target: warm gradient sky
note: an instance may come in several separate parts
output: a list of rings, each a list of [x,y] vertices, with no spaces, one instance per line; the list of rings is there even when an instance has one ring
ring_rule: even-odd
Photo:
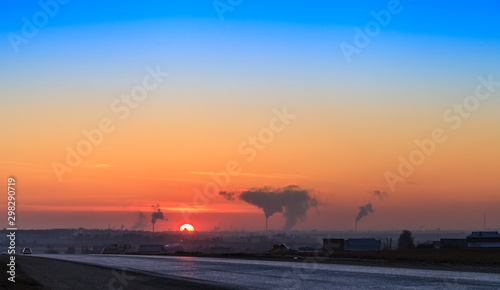
[[[4,186],[9,175],[18,179],[18,228],[105,227],[132,227],[140,210],[148,214],[158,202],[170,221],[157,223],[157,230],[175,229],[189,221],[199,230],[232,229],[259,230],[265,228],[262,211],[242,201],[228,201],[218,196],[208,198],[205,207],[193,206],[194,192],[212,181],[209,172],[221,172],[231,160],[238,162],[243,172],[230,178],[228,188],[242,189],[265,185],[279,187],[294,183],[313,191],[322,205],[309,211],[307,220],[298,224],[295,229],[351,230],[360,206],[372,201],[375,212],[361,221],[358,230],[402,229],[478,229],[483,227],[483,212],[487,214],[487,227],[500,228],[500,86],[492,86],[490,98],[467,104],[473,110],[467,119],[449,111],[475,93],[480,77],[500,82],[500,4],[496,1],[401,1],[390,21],[347,61],[340,47],[343,42],[353,45],[357,27],[363,29],[375,17],[369,12],[387,9],[389,1],[243,1],[220,17],[212,1],[164,1],[78,1],[69,1],[52,14],[36,34],[25,37],[25,42],[12,46],[13,33],[23,38],[24,17],[31,22],[43,11],[36,1],[12,1],[0,11],[0,133],[0,170]],[[441,128],[447,138],[392,191],[384,175],[389,171],[398,175],[399,155],[407,159],[418,148],[414,141],[430,138],[434,129]],[[67,146],[75,149],[85,137],[81,131],[95,129],[103,119],[110,119],[114,127],[72,171],[62,174],[62,183],[52,169],[54,162],[66,165]],[[150,66],[170,74],[126,115],[112,111],[112,104],[141,84]],[[241,154],[248,136],[259,134],[282,108],[296,116],[249,162],[250,154]],[[270,217],[270,229],[281,229],[285,223],[281,213]],[[389,195],[382,200],[371,197],[374,190],[386,191]],[[181,210],[194,213],[182,216]],[[490,93],[485,86],[480,93]],[[218,3],[239,3],[222,0]],[[5,205],[0,210],[5,217]]]

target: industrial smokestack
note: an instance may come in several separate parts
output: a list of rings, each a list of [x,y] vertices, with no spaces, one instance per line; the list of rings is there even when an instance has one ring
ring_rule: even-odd
[[[258,207],[263,210],[266,218],[266,232],[268,229],[268,218],[277,213],[282,213],[285,218],[285,225],[283,230],[289,230],[296,225],[299,220],[305,220],[307,216],[307,211],[311,208],[317,208],[319,201],[312,195],[310,190],[302,189],[296,185],[290,185],[280,188],[262,187],[241,191],[222,191],[218,193],[220,195],[228,200],[235,200],[236,195],[241,200]]]
[[[152,230],[154,234],[154,226],[157,220],[167,220],[164,215],[162,211],[161,213],[160,205],[158,203],[155,207],[155,205],[151,206],[154,208],[152,215],[151,213],[152,220],[151,218],[152,226]]]

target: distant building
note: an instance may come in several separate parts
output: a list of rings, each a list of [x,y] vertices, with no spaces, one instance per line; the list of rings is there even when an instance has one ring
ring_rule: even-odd
[[[363,238],[361,239],[351,239],[347,240],[345,246],[345,250],[350,251],[376,251],[381,249],[381,240],[372,239],[368,238]]]
[[[444,249],[448,248],[449,249],[466,248],[468,247],[467,243],[467,239],[446,239],[442,238],[444,239],[440,239],[440,245],[439,243],[440,248]]]
[[[278,245],[273,245],[273,249],[267,251],[267,254],[276,255],[282,254],[281,255],[297,253],[297,251],[289,248],[283,243]]]
[[[469,248],[500,248],[500,235],[498,232],[488,231],[486,232],[472,232],[472,234],[468,236],[467,237],[467,244]]]
[[[166,250],[164,246],[162,245],[140,245],[138,250],[138,254],[147,255],[154,255],[165,254],[166,252]]]
[[[325,252],[344,251],[344,239],[323,239],[323,249]]]
[[[112,244],[103,247],[100,253],[103,254],[119,254],[121,253],[119,248],[116,244]]]

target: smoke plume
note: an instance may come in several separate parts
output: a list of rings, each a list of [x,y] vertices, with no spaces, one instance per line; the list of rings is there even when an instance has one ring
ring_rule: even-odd
[[[237,194],[236,192],[226,191],[223,191],[219,192],[219,195],[223,196],[225,199],[230,200],[230,201],[235,200],[235,195]]]
[[[307,217],[306,213],[308,209],[318,206],[318,200],[312,196],[309,190],[302,189],[296,185],[291,185],[280,188],[273,188],[269,187],[253,188],[249,190],[243,191],[238,195],[236,192],[228,192],[224,191],[219,193],[220,195],[229,200],[234,200],[237,194],[239,199],[263,209],[267,222],[267,219],[276,213],[282,213],[286,220],[283,230],[290,230],[299,220],[304,221]]]
[[[378,190],[374,191],[373,192],[373,196],[371,197],[377,197],[381,199],[383,199],[383,198],[388,196],[387,192],[383,192]]]
[[[156,223],[157,220],[167,220],[164,215],[162,211],[161,213],[160,205],[158,203],[155,207],[153,204],[154,211],[151,214],[152,219],[151,221],[153,224]]]
[[[356,224],[364,217],[374,212],[374,210],[372,206],[371,202],[370,202],[364,206],[362,206],[359,208],[360,210],[357,217],[356,218]]]
[[[131,230],[135,230],[145,228],[146,226],[146,216],[141,212],[139,212],[138,215],[138,219],[135,223],[131,228]]]
[[[153,213],[152,211],[151,216],[152,230],[154,234],[154,226],[157,220],[167,220],[164,215],[160,208],[159,209],[160,205],[158,203],[155,207],[155,205],[151,206],[153,207]]]

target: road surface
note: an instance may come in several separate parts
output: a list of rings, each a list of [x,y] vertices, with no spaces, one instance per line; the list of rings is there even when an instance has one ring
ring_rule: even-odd
[[[383,267],[342,265],[332,264],[315,263],[313,258],[299,262],[287,262],[260,260],[226,259],[220,258],[149,256],[98,255],[35,255],[41,257],[73,261],[110,267],[132,269],[162,275],[214,282],[231,288],[254,289],[318,289],[339,288],[406,288],[461,289],[500,289],[500,274],[462,272]]]

